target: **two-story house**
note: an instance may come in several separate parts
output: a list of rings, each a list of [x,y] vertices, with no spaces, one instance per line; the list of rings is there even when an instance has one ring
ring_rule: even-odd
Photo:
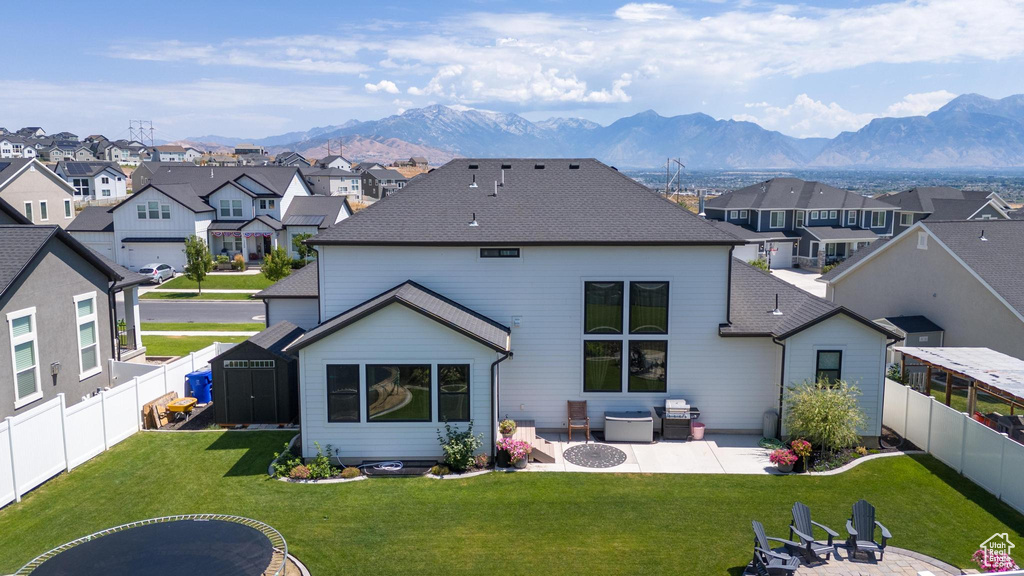
[[[532,419],[539,429],[564,431],[568,400],[586,400],[593,428],[603,429],[605,411],[639,410],[647,413],[670,398],[684,398],[698,407],[709,431],[761,433],[764,411],[779,410],[789,384],[825,376],[857,383],[867,420],[862,433],[869,438],[880,434],[885,349],[892,334],[863,318],[761,272],[731,257],[740,241],[606,165],[591,159],[457,159],[411,182],[401,193],[350,217],[307,241],[320,251],[315,273],[301,276],[316,281],[319,324],[287,347],[299,355],[302,452],[315,455],[315,443],[335,446],[346,461],[386,457],[418,459],[438,457],[437,429],[446,421],[462,427],[469,420],[492,447],[497,418]],[[499,179],[506,164],[504,186],[482,185]]]
[[[64,228],[76,218],[73,202],[75,189],[37,159],[13,158],[0,161],[0,197],[14,207],[31,222],[42,225],[54,224]]]
[[[379,200],[401,189],[409,182],[408,178],[396,170],[385,168],[372,168],[362,171],[360,174],[362,180],[361,184],[363,197],[367,201],[374,201]]]
[[[32,158],[36,157],[36,149],[29,143],[28,139],[19,136],[9,135],[0,136],[0,158]]]
[[[750,232],[796,235],[795,241],[745,239],[764,253],[767,245],[776,250],[770,254],[779,268],[787,265],[786,251],[791,249],[789,262],[804,268],[819,269],[829,263],[840,261],[879,238],[892,236],[896,208],[881,201],[821,183],[791,178],[774,178],[769,180],[720,195],[707,200],[703,210],[707,218],[727,222]]]
[[[934,220],[972,220],[1009,219],[1008,213],[1013,209],[995,192],[963,190],[951,187],[940,186],[936,187],[917,187],[897,193],[878,197],[878,200],[897,207],[897,217],[894,230],[896,236],[913,226],[916,222],[930,218]]]
[[[301,170],[314,194],[330,196],[349,196],[356,200],[362,201],[362,176],[344,169],[336,168],[306,168]]]
[[[84,162],[62,161],[56,164],[54,172],[73,186],[75,199],[79,202],[92,201],[114,201],[124,198],[127,194],[127,177],[117,163],[104,161]]]
[[[352,171],[352,163],[341,155],[328,155],[316,162],[316,167],[321,168],[335,168],[348,171]]]
[[[231,258],[239,254],[252,263],[259,263],[265,255],[289,239],[288,226],[282,221],[296,198],[312,194],[297,168],[280,166],[230,167],[197,166],[189,164],[146,164],[149,174],[147,184],[113,208],[113,251],[119,264],[133,270],[152,262],[168,263],[180,271],[185,264],[184,243],[186,238],[195,235],[205,240],[214,256],[224,255]],[[342,197],[335,202],[348,207]],[[97,219],[96,227],[107,224]],[[98,232],[83,229],[79,232]],[[352,213],[347,209],[345,217]]]
[[[153,161],[160,162],[172,162],[181,163],[186,161],[185,158],[186,151],[184,147],[176,145],[162,145],[160,146],[153,146],[148,149],[149,158]]]

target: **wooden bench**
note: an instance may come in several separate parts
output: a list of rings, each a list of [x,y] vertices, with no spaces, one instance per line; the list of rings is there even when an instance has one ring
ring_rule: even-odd
[[[555,449],[554,445],[544,439],[537,436],[536,431],[535,421],[531,420],[516,420],[516,432],[513,434],[513,438],[524,442],[532,447],[531,460],[542,463],[555,463]]]

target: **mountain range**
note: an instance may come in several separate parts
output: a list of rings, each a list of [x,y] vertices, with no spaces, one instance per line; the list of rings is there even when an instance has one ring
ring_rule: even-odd
[[[267,147],[270,154],[292,149],[311,159],[327,155],[329,141],[332,153],[337,153],[340,140],[345,156],[361,160],[390,161],[411,156],[426,156],[435,166],[458,156],[532,156],[593,157],[619,167],[652,167],[664,164],[666,157],[680,158],[687,167],[712,169],[833,167],[852,168],[990,168],[1024,167],[1024,95],[1016,95],[997,100],[966,93],[926,116],[875,119],[856,132],[844,132],[833,138],[794,138],[747,121],[719,120],[701,113],[664,117],[651,110],[620,119],[606,126],[580,118],[554,118],[534,123],[516,114],[432,105],[377,120],[348,122],[247,141]],[[244,141],[240,138],[211,135],[186,139],[185,143],[208,149],[229,147]]]

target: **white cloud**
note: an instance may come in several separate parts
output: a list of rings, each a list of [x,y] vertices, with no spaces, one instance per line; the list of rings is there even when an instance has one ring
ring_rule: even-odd
[[[629,3],[616,10],[615,16],[623,20],[641,22],[646,22],[652,20],[663,20],[672,17],[676,14],[675,8],[669,5],[656,3]]]
[[[366,83],[364,87],[367,92],[372,93],[382,92],[390,94],[395,94],[399,93],[399,90],[394,82],[387,80],[382,80],[376,84]]]
[[[889,106],[884,115],[892,117],[901,117],[926,115],[940,108],[958,95],[945,90],[924,93],[908,94],[902,100]]]

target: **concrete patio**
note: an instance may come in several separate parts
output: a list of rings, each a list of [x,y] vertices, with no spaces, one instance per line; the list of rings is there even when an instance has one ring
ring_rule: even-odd
[[[958,575],[962,572],[954,567],[934,559],[911,551],[890,547],[886,551],[881,562],[868,555],[851,560],[846,550],[839,547],[828,562],[819,562],[815,564],[802,566],[795,572],[796,576],[917,576],[924,574],[935,576]]]
[[[748,435],[709,434],[701,441],[659,441],[652,444],[612,443],[596,442],[614,447],[624,452],[627,459],[621,465],[605,468],[591,468],[574,465],[563,458],[564,451],[569,448],[585,444],[582,433],[574,434],[573,442],[569,443],[566,433],[539,432],[538,436],[551,442],[555,450],[555,463],[530,463],[529,470],[535,471],[601,472],[622,473],[669,473],[732,474],[772,474],[775,468],[768,460],[770,451],[759,447],[760,436]]]

